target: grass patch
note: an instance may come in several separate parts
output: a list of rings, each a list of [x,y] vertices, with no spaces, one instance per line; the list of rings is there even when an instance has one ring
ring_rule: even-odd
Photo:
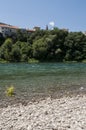
[[[28,60],[28,63],[39,63],[39,60],[37,60],[33,58],[32,58]]]
[[[86,63],[86,60],[83,60],[82,63]]]
[[[0,59],[0,63],[7,63],[9,62],[3,59]]]
[[[9,86],[6,90],[6,95],[11,97],[12,96],[16,95],[15,94],[15,90],[13,85]]]

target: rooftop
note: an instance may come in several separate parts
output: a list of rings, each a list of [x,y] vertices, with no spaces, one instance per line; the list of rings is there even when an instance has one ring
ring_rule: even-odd
[[[2,23],[0,23],[0,27],[4,27],[8,28],[19,29],[19,27],[6,24]]]

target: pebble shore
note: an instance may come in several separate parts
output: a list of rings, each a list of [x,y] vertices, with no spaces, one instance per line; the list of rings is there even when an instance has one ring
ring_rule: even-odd
[[[86,95],[79,95],[75,96],[69,97],[64,97],[57,99],[51,99],[50,97],[40,101],[34,102],[30,102],[26,105],[18,104],[6,107],[0,108],[0,130],[86,130]]]

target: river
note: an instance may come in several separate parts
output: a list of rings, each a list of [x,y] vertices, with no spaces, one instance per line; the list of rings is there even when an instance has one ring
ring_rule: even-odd
[[[36,64],[18,63],[8,63],[4,64],[0,64],[0,99],[8,98],[5,96],[5,92],[8,86],[13,85],[15,89],[16,97],[23,99],[27,98],[25,99],[31,98],[37,96],[46,96],[72,91],[70,92],[84,91],[85,93],[86,89],[86,64],[84,63],[40,63]]]

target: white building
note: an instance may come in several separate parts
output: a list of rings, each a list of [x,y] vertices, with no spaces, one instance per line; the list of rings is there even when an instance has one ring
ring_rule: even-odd
[[[40,27],[35,27],[31,30],[29,29],[25,29],[14,26],[3,23],[0,23],[0,33],[2,33],[4,37],[7,36],[11,36],[13,34],[17,33],[17,30],[21,30],[22,33],[26,32],[30,34],[31,33],[35,32],[36,30],[40,30]]]
[[[7,25],[9,24],[0,23],[0,33],[2,33],[4,37],[5,36],[10,36],[15,33],[16,33],[19,28],[15,26]]]

